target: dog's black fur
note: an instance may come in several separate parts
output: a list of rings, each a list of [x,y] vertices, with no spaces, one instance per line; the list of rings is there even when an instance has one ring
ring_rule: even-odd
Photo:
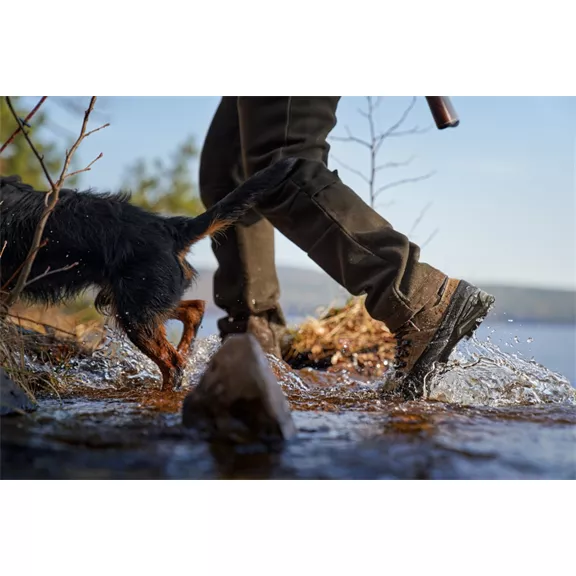
[[[75,296],[93,285],[101,289],[94,303],[99,309],[115,315],[119,324],[135,344],[159,365],[164,378],[163,385],[179,385],[185,355],[203,315],[204,303],[200,301],[181,302],[182,295],[190,286],[197,272],[184,258],[192,244],[207,236],[213,236],[235,222],[256,204],[264,193],[279,186],[291,173],[296,160],[284,159],[254,175],[218,203],[198,217],[164,217],[144,210],[129,203],[129,194],[100,194],[63,189],[54,211],[48,219],[44,236],[48,244],[38,252],[29,278],[41,275],[48,268],[55,270],[77,262],[73,268],[40,278],[25,288],[22,295],[27,301],[55,304]],[[35,229],[45,206],[45,193],[36,191],[16,177],[0,177],[0,248],[7,242],[0,263],[0,286],[9,292],[14,286],[16,272],[27,256]],[[185,316],[193,324],[188,331],[189,342],[181,342],[177,352],[166,340],[163,324],[169,317],[184,320]]]

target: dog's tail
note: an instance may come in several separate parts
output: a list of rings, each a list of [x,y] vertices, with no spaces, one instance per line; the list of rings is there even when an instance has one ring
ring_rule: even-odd
[[[202,214],[194,218],[180,217],[173,217],[168,220],[174,227],[177,251],[185,250],[198,241],[207,236],[213,236],[223,231],[234,223],[256,205],[261,196],[266,192],[279,186],[286,180],[292,171],[298,159],[294,158],[287,158],[278,161],[269,167],[259,171],[235,189],[224,198]]]

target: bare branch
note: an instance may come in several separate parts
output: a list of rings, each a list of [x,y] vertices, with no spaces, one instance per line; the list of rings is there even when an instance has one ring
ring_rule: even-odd
[[[85,106],[82,102],[82,97],[69,97],[65,96],[63,97],[53,97],[52,100],[60,108],[73,115],[83,115],[85,112]],[[92,118],[98,118],[106,120],[110,115],[100,110],[94,110],[91,115]]]
[[[57,269],[51,270],[49,266],[45,271],[45,272],[27,281],[23,286],[26,287],[33,283],[37,281],[53,274],[58,273],[69,270],[77,266],[80,262],[75,262],[71,264]]]
[[[54,189],[47,194],[53,193],[57,196],[66,176],[65,176],[73,156],[84,138],[94,132],[108,125],[105,125],[86,134],[86,130],[89,118],[96,101],[96,97],[92,96],[90,102],[89,106],[85,113],[79,137],[74,143],[69,151],[67,151],[65,159],[58,182],[59,186],[58,190]]]
[[[7,245],[7,240],[5,240],[3,244],[2,249],[0,251],[0,258],[1,258],[4,252]]]
[[[97,157],[84,168],[68,174],[66,174],[65,178],[69,178],[78,174],[88,171],[90,171],[93,164],[98,160],[103,157],[103,153],[100,153]]]
[[[429,178],[435,174],[435,172],[430,172],[430,173],[417,177],[402,179],[385,185],[379,188],[375,193],[375,197],[379,196],[383,192],[391,188],[410,183],[418,182]]]
[[[110,125],[111,124],[107,123],[97,128],[92,130],[84,135],[83,138],[86,138],[91,135],[101,130],[110,126]]]
[[[29,252],[26,260],[20,264],[9,279],[0,287],[0,291],[4,291],[17,276],[27,262],[29,258],[32,258],[39,250],[45,246],[48,242],[47,240],[43,240],[39,246],[32,252],[32,251]]]
[[[31,111],[25,118],[23,122],[18,122],[18,127],[0,148],[0,155],[14,139],[20,131],[24,131],[24,125],[35,115],[39,108],[40,108],[47,98],[47,96],[43,96],[36,105]]]
[[[396,131],[388,135],[388,137],[403,137],[411,135],[423,134],[427,133],[431,130],[432,126],[429,126],[425,128],[420,128],[418,125],[410,129],[401,131]]]
[[[439,230],[439,228],[436,228],[424,243],[420,246],[421,248],[422,249],[431,242],[432,239],[438,234]]]
[[[400,128],[406,120],[408,116],[414,107],[416,103],[416,97],[413,97],[410,103],[404,111],[398,121],[391,126],[387,130],[377,137],[376,152],[380,148],[384,140],[389,137]]]
[[[47,323],[29,318],[21,316],[17,314],[7,313],[7,316],[14,318],[18,320],[33,323],[45,327],[49,328],[55,331],[61,332],[68,335],[76,337],[77,335],[73,333]]]
[[[12,105],[10,97],[4,97],[10,110],[19,127],[27,141],[32,151],[40,163],[43,171],[51,187],[54,188],[54,184],[51,178],[43,161],[43,156],[41,156],[36,148],[32,142],[27,132],[25,131],[23,123],[14,109]]]
[[[362,172],[351,167],[347,164],[343,162],[338,158],[332,155],[332,159],[342,166],[344,168],[348,170],[352,173],[358,176],[367,183],[369,184],[370,182],[369,180]]]
[[[28,278],[38,251],[43,244],[41,242],[46,224],[58,201],[60,192],[65,180],[71,175],[67,175],[72,158],[83,140],[91,134],[107,126],[107,124],[89,132],[86,131],[89,119],[97,98],[93,96],[85,113],[79,136],[70,149],[67,151],[58,181],[54,183],[44,163],[43,158],[38,152],[33,143],[23,128],[22,124],[11,103],[10,98],[6,97],[7,103],[16,121],[22,130],[30,147],[37,158],[50,185],[50,189],[47,193],[45,199],[46,207],[42,214],[35,230],[27,257],[22,265],[22,269],[17,279],[15,287],[10,292],[4,304],[6,311],[18,299],[22,291],[28,284]],[[31,282],[51,274],[48,269],[44,274],[37,277]],[[66,267],[57,271],[71,268]]]
[[[384,141],[387,137],[422,133],[428,130],[422,130],[417,126],[407,130],[400,129],[416,104],[417,98],[413,97],[409,104],[404,110],[397,121],[381,134],[377,132],[375,124],[375,111],[382,101],[381,97],[366,96],[366,109],[358,109],[358,114],[367,120],[369,131],[369,139],[365,140],[353,135],[348,127],[345,127],[347,137],[332,137],[335,141],[356,143],[368,148],[370,156],[370,168],[367,174],[350,166],[339,159],[335,158],[336,162],[341,166],[359,177],[368,184],[369,201],[372,208],[376,208],[376,200],[385,190],[404,184],[417,182],[432,177],[433,172],[422,176],[404,179],[389,183],[378,188],[376,183],[379,172],[386,169],[405,167],[412,163],[414,156],[405,161],[377,164],[377,156]]]
[[[351,134],[349,127],[346,126],[345,129],[348,135],[347,137],[339,137],[335,136],[331,138],[336,141],[349,142],[354,142],[362,145],[366,147],[371,148],[371,144],[368,142],[356,137]]]
[[[396,168],[408,166],[415,158],[415,156],[411,156],[408,160],[400,162],[388,162],[384,164],[377,166],[376,166],[375,170],[378,171],[385,169],[392,168]]]
[[[419,215],[414,222],[412,227],[408,235],[412,235],[415,230],[422,220],[425,214],[429,209],[432,206],[433,202],[429,202],[422,210]]]

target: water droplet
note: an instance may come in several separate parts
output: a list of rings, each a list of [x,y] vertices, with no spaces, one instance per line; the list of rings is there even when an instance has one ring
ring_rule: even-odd
[[[510,323],[513,323],[515,321],[512,319],[508,319],[509,324]]]
[[[529,337],[526,341],[527,343],[531,343],[533,342],[533,338],[531,337]]]

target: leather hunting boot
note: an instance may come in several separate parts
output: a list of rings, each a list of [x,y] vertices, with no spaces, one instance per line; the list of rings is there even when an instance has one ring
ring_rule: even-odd
[[[426,378],[437,364],[447,362],[451,353],[462,339],[471,337],[489,312],[495,300],[493,296],[462,280],[447,278],[440,289],[437,299],[425,307],[395,333],[397,342],[394,367],[395,371],[391,381],[387,382],[383,393],[400,393],[407,399],[415,399],[424,395]]]
[[[227,337],[234,334],[249,333],[253,335],[259,343],[265,353],[273,355],[282,360],[282,342],[287,332],[285,323],[278,313],[274,311],[260,314],[252,314],[242,318],[223,318],[218,321],[218,325],[223,343]]]

